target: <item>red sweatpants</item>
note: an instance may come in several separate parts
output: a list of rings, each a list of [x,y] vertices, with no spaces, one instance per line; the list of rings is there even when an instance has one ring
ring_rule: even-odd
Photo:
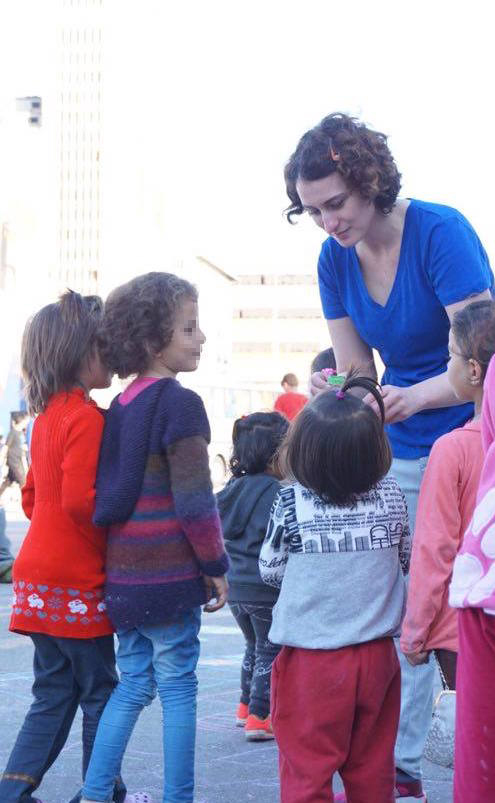
[[[459,646],[456,693],[456,734],[454,776],[454,803],[482,803],[486,801],[495,801],[495,699],[494,692],[495,670],[495,616],[488,615],[478,608],[460,609],[458,618]]]
[[[332,777],[338,770],[344,783],[348,803],[391,803],[395,800],[394,789],[395,776],[394,749],[400,710],[400,670],[393,640],[388,638],[334,650],[314,650],[284,647],[272,666],[272,723],[279,750],[279,757],[282,803],[333,803]]]

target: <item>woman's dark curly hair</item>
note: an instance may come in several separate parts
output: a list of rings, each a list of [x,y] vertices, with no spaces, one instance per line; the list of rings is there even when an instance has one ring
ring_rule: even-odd
[[[286,418],[277,412],[260,412],[248,415],[235,421],[233,429],[233,450],[229,465],[233,476],[237,478],[249,474],[261,473],[273,467],[279,448],[288,429],[289,424]]]
[[[113,290],[106,300],[100,342],[100,352],[102,359],[109,368],[122,379],[144,371],[160,351],[171,342],[177,314],[185,300],[197,300],[197,292],[194,286],[187,281],[172,274],[160,272],[151,272],[137,277]]]
[[[286,188],[291,204],[285,211],[289,222],[293,222],[291,218],[304,212],[295,184],[300,177],[308,182],[324,178],[336,172],[341,175],[348,188],[356,191],[365,199],[373,202],[376,208],[384,214],[389,214],[394,205],[401,187],[401,177],[387,143],[387,137],[383,134],[370,129],[353,117],[340,113],[333,113],[324,118],[319,124],[304,134],[286,165],[284,173]]]

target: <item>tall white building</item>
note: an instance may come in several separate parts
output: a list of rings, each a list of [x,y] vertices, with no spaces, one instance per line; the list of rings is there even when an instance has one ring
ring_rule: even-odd
[[[56,285],[61,289],[68,286],[87,294],[98,292],[101,263],[101,153],[103,130],[103,88],[104,0],[62,0],[63,16],[58,32],[58,62],[55,112],[58,129],[58,228],[58,246],[54,277]]]

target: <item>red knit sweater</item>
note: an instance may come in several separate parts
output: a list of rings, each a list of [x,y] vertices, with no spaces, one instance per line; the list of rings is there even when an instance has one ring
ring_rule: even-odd
[[[38,632],[60,637],[92,638],[112,633],[113,629],[104,611],[103,593],[106,540],[105,530],[92,525],[95,492],[94,487],[99,449],[104,420],[95,403],[86,399],[83,390],[78,388],[57,394],[51,399],[45,411],[37,417],[34,425],[31,446],[32,462],[22,494],[23,509],[31,524],[14,565],[13,574],[14,601],[10,629],[20,633]]]

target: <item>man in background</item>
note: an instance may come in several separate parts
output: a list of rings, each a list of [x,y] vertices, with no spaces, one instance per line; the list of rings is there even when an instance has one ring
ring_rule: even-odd
[[[27,468],[27,450],[24,430],[28,421],[27,413],[22,411],[11,411],[11,423],[10,430],[7,437],[5,446],[6,450],[5,460],[7,471],[6,477],[4,478],[0,487],[0,496],[6,488],[16,482],[21,490],[26,480]]]

